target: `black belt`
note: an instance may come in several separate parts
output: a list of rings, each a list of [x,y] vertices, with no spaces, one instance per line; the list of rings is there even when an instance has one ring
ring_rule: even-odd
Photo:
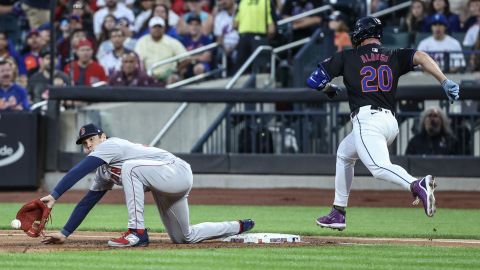
[[[395,113],[388,109],[387,109],[373,105],[371,105],[370,110],[378,111],[382,112],[380,111],[387,111],[391,113],[392,113],[393,116],[395,116]],[[359,112],[360,111],[360,107],[357,108],[351,112],[350,117],[351,115],[351,118],[355,117]]]

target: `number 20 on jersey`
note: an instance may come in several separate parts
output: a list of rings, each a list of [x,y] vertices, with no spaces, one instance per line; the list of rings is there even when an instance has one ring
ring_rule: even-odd
[[[377,69],[371,66],[365,66],[360,70],[360,74],[362,77],[361,82],[362,92],[374,92],[379,91],[387,92],[391,90],[392,86],[393,78],[392,71],[390,67],[386,65],[380,65]]]

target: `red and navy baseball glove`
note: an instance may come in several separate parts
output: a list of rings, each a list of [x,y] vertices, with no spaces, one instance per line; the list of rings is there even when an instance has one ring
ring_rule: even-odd
[[[43,231],[47,222],[50,218],[51,208],[48,208],[43,202],[38,199],[29,202],[22,206],[22,208],[17,212],[16,219],[20,220],[21,224],[21,228],[28,236],[33,237],[37,237],[43,235]]]

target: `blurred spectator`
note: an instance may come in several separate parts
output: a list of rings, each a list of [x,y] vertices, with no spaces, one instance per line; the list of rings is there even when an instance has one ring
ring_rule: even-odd
[[[168,5],[170,9],[171,9],[177,14],[181,16],[182,16],[190,11],[186,3],[189,0],[156,0],[156,4],[161,4],[161,3],[165,4],[166,2],[170,2]],[[214,5],[214,0],[197,0],[202,8],[202,10],[208,13],[211,13],[211,9]]]
[[[480,0],[473,0],[469,1],[469,10],[471,15],[465,23],[463,28],[467,30],[467,31],[463,41],[463,45],[466,47],[470,48],[475,45],[476,40],[477,42],[479,32],[480,30]]]
[[[315,30],[319,26],[322,21],[320,14],[315,14],[292,22],[293,34],[293,41],[303,38],[311,36]],[[322,6],[322,0],[315,0],[311,1],[301,0],[286,0],[282,8],[281,14],[283,18],[291,17]],[[266,16],[262,16],[263,18]]]
[[[212,43],[212,40],[207,36],[202,33],[202,26],[200,16],[189,16],[187,23],[188,34],[182,37],[182,42],[186,49],[189,51],[205,46]],[[206,51],[199,54],[192,55],[190,58],[191,62],[187,67],[185,73],[183,74],[185,78],[191,77],[197,75],[210,71],[210,64],[212,60],[212,51]]]
[[[329,18],[330,20],[328,24],[329,29],[333,31],[334,31],[334,45],[336,46],[337,50],[337,51],[341,51],[346,47],[351,47],[352,45],[349,34],[349,29],[347,25],[347,20],[346,16],[337,11],[335,11]]]
[[[124,3],[117,3],[117,0],[105,0],[105,7],[95,12],[93,22],[94,20],[94,32],[97,37],[99,37],[102,31],[102,25],[106,16],[109,15],[113,15],[117,19],[122,17],[126,17],[132,24],[134,22],[135,18],[133,11],[127,7]]]
[[[34,74],[29,78],[28,83],[27,89],[33,103],[36,103],[43,100],[48,98],[48,92],[47,87],[50,83],[50,50],[45,46],[40,53],[40,68],[38,72]],[[63,82],[61,85],[70,85],[70,79],[66,73],[55,69],[54,74],[54,80],[57,79]]]
[[[160,83],[151,77],[146,74],[140,66],[140,62],[137,55],[133,52],[125,52],[121,58],[121,69],[109,77],[109,86],[138,86],[142,87],[147,86],[164,86],[164,83]]]
[[[213,19],[212,15],[202,10],[202,2],[197,0],[184,0],[185,3],[189,12],[184,14],[177,24],[177,31],[180,35],[184,35],[188,32],[187,25],[188,19],[192,16],[196,16],[200,17],[202,24],[202,33],[205,35],[210,35],[213,30]]]
[[[463,41],[463,46],[467,48],[472,48],[475,44],[475,43],[478,38],[480,29],[480,25],[478,24],[474,24],[474,25],[470,27],[466,33],[466,34]]]
[[[149,33],[150,29],[148,25],[148,23],[152,17],[159,17],[163,18],[166,22],[170,20],[170,12],[167,6],[163,4],[155,4],[152,9],[151,16],[145,21],[143,26],[140,29],[136,36],[138,38],[139,38]],[[180,38],[176,30],[176,27],[168,24],[166,25],[165,34],[166,34],[176,39],[180,39]]]
[[[110,35],[112,29],[116,27],[117,23],[117,19],[112,15],[106,15],[102,24],[102,30],[100,35],[98,36],[97,41],[99,45],[98,46],[96,57],[98,59],[102,58],[105,54],[113,48],[110,39],[109,35]]]
[[[93,53],[93,45],[89,40],[85,39],[84,40],[80,40],[76,46],[76,52],[78,59],[71,64],[65,66],[65,73],[70,74],[71,69],[74,72],[72,77],[75,85],[87,85],[89,86],[93,84],[101,81],[106,82],[107,80],[103,67],[96,62],[92,59]]]
[[[154,0],[140,0],[139,3],[140,1],[141,12],[136,16],[134,24],[134,29],[135,33],[141,32],[140,31],[147,20],[148,23],[148,18],[150,18],[152,13],[152,9],[154,5]]]
[[[465,31],[466,31],[471,27],[476,24],[480,23],[480,0],[469,0],[468,5],[468,14],[469,16],[464,23],[462,28],[464,32]]]
[[[216,38],[217,43],[221,44],[224,50],[227,55],[228,59],[227,63],[229,74],[234,70],[232,70],[236,59],[236,47],[239,41],[239,35],[237,31],[234,27],[234,15],[237,9],[237,5],[234,0],[218,0],[217,2],[219,10],[214,19],[214,34]]]
[[[468,71],[480,71],[480,55],[477,53],[472,53],[470,56],[469,61]],[[478,37],[480,36],[477,36],[477,38],[473,47],[472,50],[476,51],[480,51],[480,40]],[[480,32],[480,29],[479,30]]]
[[[429,53],[436,62],[445,70],[445,63],[444,59],[445,55],[445,52],[453,52],[449,54],[449,64],[450,68],[445,72],[457,72],[460,68],[465,66],[465,62],[464,57],[460,43],[457,40],[446,34],[448,25],[448,22],[445,16],[441,14],[435,14],[435,16],[431,18],[431,30],[433,35],[422,40],[419,44],[417,49]]]
[[[135,0],[120,0],[117,2],[125,4],[129,9],[133,9],[133,6],[135,2]],[[105,6],[106,2],[106,0],[96,0],[96,3],[97,7],[101,8]]]
[[[406,151],[406,155],[456,155],[461,154],[459,145],[450,127],[450,121],[442,110],[437,107],[431,107],[424,110],[420,116],[420,133],[414,136],[409,142]]]
[[[429,16],[427,17],[424,32],[428,32],[430,30],[429,27],[435,19],[436,14],[443,14],[447,21],[447,27],[449,32],[457,32],[461,31],[459,15],[455,14],[450,11],[450,4],[448,0],[432,0],[430,3],[429,12]]]
[[[386,1],[382,0],[371,0],[370,3],[370,14],[372,14],[378,12],[387,8],[388,8],[388,3]]]
[[[4,60],[0,60],[0,111],[14,111],[29,110],[30,107],[28,99],[27,92],[24,88],[14,82],[14,73],[12,65],[8,62]]]
[[[27,72],[28,77],[38,71],[39,67],[39,53],[42,47],[46,45],[43,39],[38,31],[32,29],[27,36],[27,46],[24,51],[23,57],[23,61],[25,65]]]
[[[158,62],[186,52],[185,47],[177,40],[164,34],[165,28],[165,20],[160,17],[153,17],[149,22],[150,34],[146,35],[139,39],[136,45],[135,50],[144,66],[145,70],[149,70],[154,64]],[[169,82],[176,80],[177,65],[174,63],[170,63],[157,68],[153,71],[153,75],[156,79]],[[181,70],[188,64],[189,60],[184,60],[179,63],[178,70]]]
[[[126,49],[133,50],[137,41],[137,39],[133,38],[133,32],[132,32],[130,23],[127,18],[120,18],[118,21],[117,26],[122,32],[125,38],[123,45]]]
[[[94,32],[93,31],[93,15],[92,11],[89,6],[83,1],[75,1],[72,6],[71,16],[75,16],[75,18],[78,18],[78,22],[80,22],[82,26],[81,28],[83,28],[88,34],[93,36]]]
[[[21,0],[22,4],[22,8],[26,15],[31,29],[37,29],[41,25],[50,21],[50,15],[49,4],[50,0]]]
[[[180,15],[183,15],[183,12],[182,14],[178,14],[173,10],[172,9],[172,1],[170,0],[155,0],[155,5],[163,5],[167,7],[168,9],[168,21],[165,22],[167,22],[169,26],[176,28],[178,24],[180,19]]]
[[[4,32],[0,32],[0,58],[6,60],[11,59],[13,64],[12,68],[13,68],[14,72],[18,73],[20,77],[19,79],[22,81],[26,82],[27,80],[25,64],[24,65],[23,59],[14,48],[13,44],[10,44],[10,42],[6,33]]]
[[[409,32],[415,34],[419,32],[423,32],[425,30],[426,16],[426,7],[424,1],[420,0],[413,0],[408,13],[405,20],[402,20],[400,30],[403,32]]]
[[[18,26],[18,16],[21,12],[21,3],[16,0],[0,0],[0,31],[9,34],[10,38],[15,44],[19,42],[20,36],[20,30]]]
[[[71,62],[76,58],[75,51],[76,46],[81,40],[88,39],[93,45],[93,41],[87,36],[87,32],[85,30],[81,29],[77,29],[72,32],[68,39],[64,39],[62,42],[57,45],[58,52],[61,57],[61,68],[64,68],[67,63]]]
[[[238,30],[240,37],[237,47],[238,54],[236,62],[236,66],[235,70],[239,69],[253,52],[255,51],[257,47],[268,44],[267,37],[273,37],[275,30],[275,25],[271,13],[270,0],[264,0],[254,1],[244,0],[239,3],[238,11],[235,18],[235,25]]]
[[[45,23],[40,26],[39,26],[37,30],[39,33],[39,35],[44,45],[49,45],[51,32],[51,24],[49,23]]]
[[[110,31],[110,43],[113,48],[108,51],[101,57],[96,57],[105,70],[106,75],[111,75],[115,71],[119,71],[121,66],[121,58],[126,52],[130,52],[131,50],[125,48],[124,45],[125,37],[122,31],[118,28],[115,28]]]

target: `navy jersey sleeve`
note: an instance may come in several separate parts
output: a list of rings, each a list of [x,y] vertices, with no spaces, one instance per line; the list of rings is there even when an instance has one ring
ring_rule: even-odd
[[[335,77],[341,76],[343,75],[344,65],[343,55],[344,55],[343,51],[341,52],[336,52],[332,57],[328,58],[321,63],[324,69],[332,80]]]
[[[409,72],[413,70],[414,66],[413,62],[413,58],[415,54],[416,50],[412,49],[408,48],[410,49],[398,49],[396,52],[398,61],[398,65],[400,74],[398,75],[402,75]]]

